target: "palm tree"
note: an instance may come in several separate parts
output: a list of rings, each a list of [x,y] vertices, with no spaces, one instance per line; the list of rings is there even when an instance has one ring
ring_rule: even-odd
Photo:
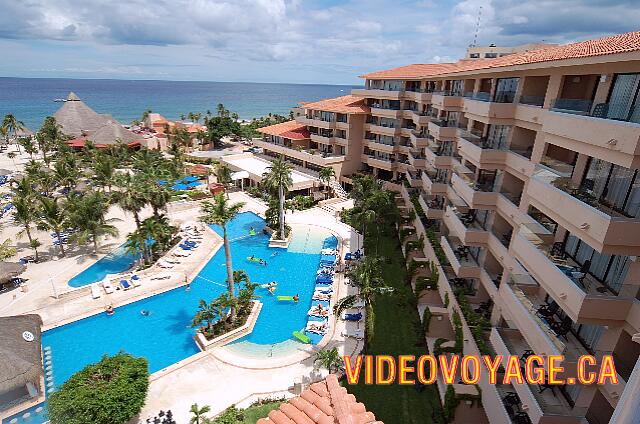
[[[238,283],[244,282],[245,284],[250,282],[250,280],[248,274],[243,270],[234,270],[233,273],[233,280],[235,284],[240,284]]]
[[[322,349],[317,352],[315,358],[314,363],[318,363],[325,368],[331,373],[335,371],[339,370],[342,364],[342,360],[336,347],[330,349]]]
[[[13,246],[11,244],[11,239],[7,239],[1,243],[0,244],[0,260],[4,260],[9,258],[17,253],[17,249]]]
[[[120,189],[113,193],[115,199],[118,204],[124,211],[132,213],[136,224],[136,228],[140,229],[141,223],[139,214],[146,204],[147,200],[141,186],[138,185],[133,177],[129,175],[124,175],[118,182]]]
[[[117,164],[113,156],[99,152],[95,159],[94,168],[94,181],[105,190],[106,187],[110,193],[113,184],[117,166]]]
[[[35,261],[39,262],[39,254],[37,249],[40,245],[37,239],[33,238],[31,231],[31,224],[35,224],[38,219],[38,211],[31,197],[16,196],[13,200],[13,204],[15,209],[13,214],[15,221],[25,228],[17,234],[20,236],[26,233],[30,247],[34,250],[35,256]]]
[[[210,412],[210,406],[206,405],[200,408],[196,402],[195,404],[191,405],[190,412],[194,416],[190,418],[189,424],[206,424],[210,420],[203,415]]]
[[[36,134],[36,139],[43,156],[43,160],[48,167],[51,158],[46,154],[57,147],[64,138],[64,136],[61,130],[61,126],[57,123],[54,117],[49,116],[45,118],[45,120],[40,130]]]
[[[202,203],[201,208],[202,214],[199,219],[208,224],[215,224],[221,226],[223,230],[223,241],[225,253],[227,276],[227,289],[230,296],[235,298],[234,283],[234,279],[230,247],[227,231],[227,225],[240,211],[245,203],[240,203],[230,204],[223,194],[221,193],[215,196],[213,203],[206,201]],[[231,308],[231,321],[235,322],[236,313],[235,308]]]
[[[349,309],[358,301],[363,301],[366,311],[366,331],[367,341],[371,341],[374,335],[374,329],[375,317],[373,307],[375,300],[378,295],[383,295],[393,292],[392,288],[385,285],[382,275],[382,259],[374,256],[367,256],[363,261],[357,264],[355,268],[349,274],[350,281],[358,288],[358,293],[350,295],[340,299],[334,307],[334,313],[339,316],[345,311]]]
[[[65,154],[54,163],[53,170],[53,174],[56,184],[64,187],[69,194],[74,187],[75,187],[82,174],[78,161],[76,159],[75,155],[71,154]]]
[[[327,186],[328,186],[333,177],[335,177],[335,172],[334,168],[330,167],[323,167],[319,172],[319,178],[323,185],[323,189]]]
[[[106,219],[108,204],[101,192],[90,192],[83,195],[74,195],[69,198],[68,202],[70,213],[70,219],[72,226],[78,230],[77,232],[72,235],[72,239],[80,244],[84,244],[91,239],[94,247],[94,252],[97,252],[99,245],[99,239],[105,235],[118,236],[118,229],[110,223],[118,219]]]
[[[146,200],[153,209],[153,214],[155,218],[160,218],[160,210],[165,209],[171,198],[171,194],[167,188],[154,183],[147,183],[143,188],[144,196]]]
[[[128,234],[127,238],[126,247],[126,252],[131,255],[135,257],[139,257],[142,265],[142,263],[148,263],[148,257],[147,250],[146,237],[139,231],[135,231]]]
[[[10,134],[15,136],[18,131],[24,130],[24,123],[17,120],[13,114],[8,114],[4,116],[1,126],[3,130],[3,134],[5,138],[5,142],[8,144]],[[18,151],[20,154],[20,147],[19,143],[15,143],[18,147]]]
[[[293,183],[291,172],[292,169],[290,165],[286,163],[282,157],[281,157],[272,162],[263,176],[263,183],[269,188],[278,190],[279,206],[279,236],[280,240],[286,240],[285,222],[284,207],[285,195]]]
[[[146,109],[148,110],[144,111],[141,117],[141,121],[144,122],[152,112],[152,110],[150,109]]]
[[[207,330],[211,330],[215,321],[222,318],[224,314],[223,310],[220,306],[216,299],[208,303],[204,300],[202,298],[199,302],[198,310],[196,314],[192,320],[192,327],[199,327],[203,321],[207,322]]]
[[[40,215],[37,224],[37,228],[44,231],[53,231],[56,237],[60,251],[60,256],[65,257],[65,252],[63,242],[61,236],[62,230],[67,227],[69,223],[68,216],[63,206],[59,205],[58,198],[43,197],[39,197],[40,203]]]

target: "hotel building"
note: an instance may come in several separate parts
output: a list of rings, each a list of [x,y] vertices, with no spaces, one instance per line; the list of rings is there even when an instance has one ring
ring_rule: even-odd
[[[302,105],[306,114],[291,122],[262,129],[266,137],[257,143],[268,154],[282,156],[311,171],[330,165],[345,186],[356,173],[372,174],[399,192],[403,212],[414,210],[403,225],[409,240],[430,239],[423,249],[407,249],[408,260],[419,265],[414,284],[425,274],[428,261],[438,272],[438,285],[421,292],[419,308],[432,316],[426,336],[430,351],[495,355],[565,355],[566,377],[575,377],[575,363],[580,355],[613,355],[619,378],[618,385],[586,386],[490,385],[484,376],[477,387],[452,385],[459,399],[455,423],[629,423],[640,414],[640,343],[640,142],[640,32],[557,46],[547,46],[490,59],[463,60],[445,64],[418,64],[365,74],[364,88],[353,90],[352,95]],[[444,402],[446,387],[438,384]]]

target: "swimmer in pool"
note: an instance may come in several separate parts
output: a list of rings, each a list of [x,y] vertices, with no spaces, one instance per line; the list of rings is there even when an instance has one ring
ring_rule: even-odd
[[[142,310],[140,311],[141,315],[145,316],[149,316],[150,314],[151,313],[147,310]]]
[[[293,295],[293,300],[294,302],[298,302],[299,301],[299,297],[297,293],[294,297]]]

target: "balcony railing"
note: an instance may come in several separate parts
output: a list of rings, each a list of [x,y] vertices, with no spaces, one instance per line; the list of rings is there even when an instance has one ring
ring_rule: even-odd
[[[627,122],[640,123],[640,106],[629,107],[627,103],[600,103],[594,104],[591,100],[577,99],[564,99],[560,98],[554,100],[551,110],[561,112],[593,117],[597,118],[615,120]]]
[[[467,98],[474,100],[483,101],[490,101],[492,95],[488,92],[468,92],[464,94],[464,97]]]
[[[433,94],[445,96],[462,96],[462,92],[455,90],[456,91],[444,90],[439,90],[431,92],[433,93]]]
[[[457,120],[446,120],[437,118],[433,118],[432,117],[431,122],[440,127],[456,127],[457,125]]]
[[[499,103],[513,103],[515,99],[515,96],[516,92],[514,91],[497,91],[494,96],[493,101]]]
[[[521,95],[519,99],[519,103],[522,104],[529,105],[538,106],[542,107],[544,104],[544,96]]]

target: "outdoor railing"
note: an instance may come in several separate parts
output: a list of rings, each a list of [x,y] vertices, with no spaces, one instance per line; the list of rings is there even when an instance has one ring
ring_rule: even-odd
[[[529,105],[538,106],[542,107],[544,104],[544,96],[520,95],[519,102],[521,104]]]

